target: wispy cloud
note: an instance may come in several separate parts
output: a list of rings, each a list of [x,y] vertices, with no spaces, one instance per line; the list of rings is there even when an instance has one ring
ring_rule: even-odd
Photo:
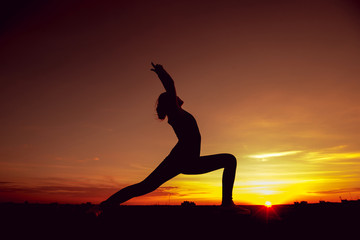
[[[276,157],[281,157],[291,155],[297,154],[302,152],[304,151],[286,151],[284,152],[268,153],[261,154],[255,155],[251,155],[248,157],[252,158],[259,159],[264,159]]]
[[[45,185],[29,186],[21,183],[17,183],[13,182],[8,184],[2,184],[0,187],[0,192],[8,192],[6,193],[17,192],[35,194],[44,193],[49,194],[60,193],[72,195],[75,194],[90,194],[95,192],[99,193],[101,192],[116,191],[118,188],[107,186],[98,186],[90,184],[86,185],[82,184],[83,185],[76,185],[70,186],[65,184],[61,185],[62,184],[50,185]]]
[[[334,161],[341,160],[356,159],[360,159],[360,152],[346,152],[338,153],[340,152],[335,153],[325,152],[317,151],[319,152],[310,152],[306,154],[306,156],[307,160],[312,161]]]
[[[36,201],[44,199],[48,199],[50,201],[59,202],[64,201],[68,202],[79,201],[85,202],[95,200],[96,201],[105,199],[122,188],[127,186],[125,185],[107,181],[101,181],[94,179],[85,181],[83,180],[73,181],[63,178],[46,178],[32,185],[27,185],[26,183],[14,182],[0,182],[0,194],[2,195],[0,201],[9,201],[13,200],[15,196],[19,195],[26,196],[28,200],[32,200]],[[148,199],[153,199],[171,196],[179,196],[178,187],[176,186],[164,186],[158,188],[153,192],[145,196]]]
[[[14,182],[8,182],[2,181],[1,180],[0,185],[11,184]]]
[[[326,194],[324,195],[332,194],[349,193],[351,193],[360,192],[360,188],[343,188],[339,189],[335,189],[320,191],[316,191],[310,192],[308,193],[317,194]]]

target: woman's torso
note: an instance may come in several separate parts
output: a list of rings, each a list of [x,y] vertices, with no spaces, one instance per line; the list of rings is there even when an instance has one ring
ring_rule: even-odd
[[[177,150],[178,154],[188,154],[200,156],[201,137],[199,129],[196,121],[194,117],[189,113],[183,109],[179,109],[173,116],[169,117],[168,122],[172,127],[178,139],[178,143],[173,150]]]

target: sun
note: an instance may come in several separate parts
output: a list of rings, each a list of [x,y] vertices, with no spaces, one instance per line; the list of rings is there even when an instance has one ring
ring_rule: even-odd
[[[266,201],[265,204],[266,207],[270,208],[272,205],[273,204],[269,201]]]

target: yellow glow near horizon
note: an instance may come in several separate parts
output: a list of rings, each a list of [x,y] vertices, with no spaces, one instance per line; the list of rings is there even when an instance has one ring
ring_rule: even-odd
[[[269,201],[266,201],[265,204],[266,207],[270,208],[272,205],[273,204]]]

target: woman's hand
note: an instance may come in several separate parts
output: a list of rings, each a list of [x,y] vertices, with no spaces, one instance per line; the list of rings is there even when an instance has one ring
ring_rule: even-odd
[[[163,66],[159,64],[154,64],[152,61],[151,63],[153,68],[150,70],[153,71],[157,74],[165,89],[170,95],[174,97],[174,101],[176,101],[176,92],[174,82],[170,75],[164,70]]]
[[[154,64],[152,61],[151,63],[153,67],[151,70],[152,71],[153,71],[158,74],[164,70],[162,65],[158,64]]]

